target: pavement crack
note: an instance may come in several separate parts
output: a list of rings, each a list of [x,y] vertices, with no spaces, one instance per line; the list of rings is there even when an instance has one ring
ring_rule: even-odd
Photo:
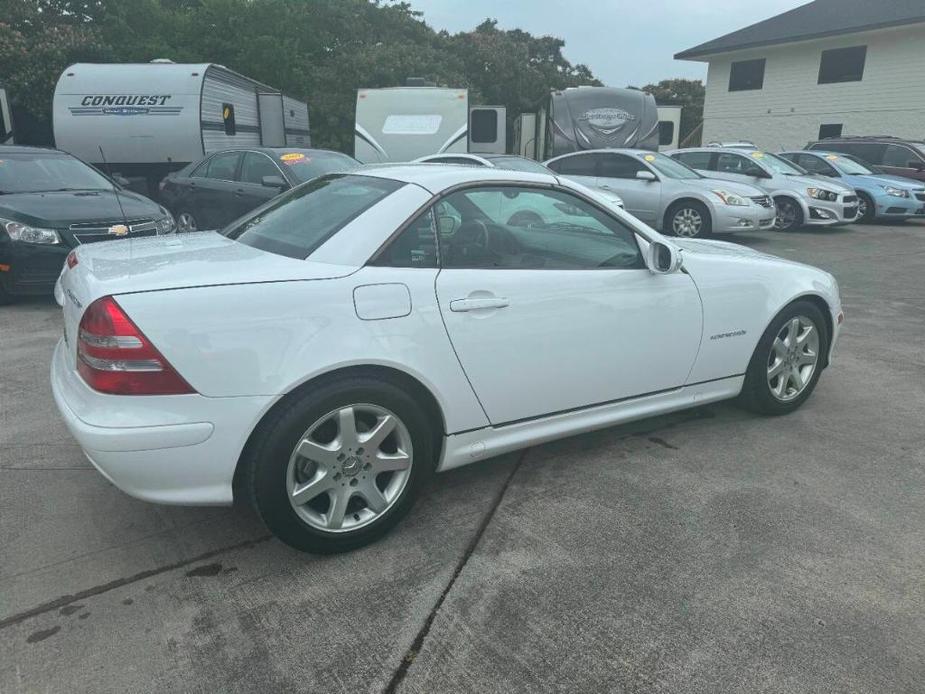
[[[434,621],[449,593],[477,547],[488,526],[493,519],[513,479],[530,449],[525,449],[521,453],[494,499],[490,508],[478,527],[474,535],[468,544],[449,581],[431,609],[424,623],[410,646],[403,656],[398,667],[385,688],[382,694],[394,694],[405,678],[410,667],[421,648],[432,627]]]
[[[193,564],[231,551],[253,547],[269,540],[272,536],[268,534],[263,536],[207,552],[192,558],[137,573],[131,576],[121,578],[69,595],[65,595],[44,603],[25,611],[10,616],[0,620],[0,630],[13,626],[33,617],[53,611],[80,600],[84,600],[139,581]]]

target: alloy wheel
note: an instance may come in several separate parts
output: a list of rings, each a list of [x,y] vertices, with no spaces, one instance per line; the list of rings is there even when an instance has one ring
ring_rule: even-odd
[[[782,402],[787,402],[795,399],[804,391],[811,381],[818,364],[820,339],[817,326],[807,316],[799,315],[788,320],[775,337],[769,356],[767,367],[767,380],[772,396]]]
[[[682,208],[677,211],[672,220],[672,230],[677,236],[688,237],[694,237],[699,235],[703,226],[703,221],[702,217],[698,211],[692,208]]]
[[[775,229],[782,231],[791,229],[795,225],[797,218],[797,209],[793,202],[785,200],[776,203],[776,208]]]
[[[866,198],[862,195],[858,195],[858,208],[857,219],[866,219],[868,212],[868,204]]]
[[[178,231],[185,232],[192,232],[197,231],[197,224],[193,214],[186,212],[181,212],[177,218],[177,223]]]
[[[288,497],[292,507],[304,522],[319,530],[335,533],[356,530],[373,522],[389,510],[400,497],[409,479],[413,458],[411,436],[406,426],[395,414],[380,406],[371,404],[352,404],[331,411],[313,423],[300,439],[290,456],[286,477]]]

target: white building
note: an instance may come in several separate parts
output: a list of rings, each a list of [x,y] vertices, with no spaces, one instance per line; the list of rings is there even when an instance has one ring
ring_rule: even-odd
[[[808,141],[831,136],[888,135],[919,140],[925,136],[925,0],[818,0],[677,54],[674,58],[709,62],[702,142],[745,139],[771,151],[781,148],[803,147]]]

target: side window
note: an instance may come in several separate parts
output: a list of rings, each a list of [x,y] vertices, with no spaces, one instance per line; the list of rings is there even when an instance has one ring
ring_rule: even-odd
[[[833,167],[818,157],[811,155],[798,155],[794,158],[796,164],[804,168],[811,173],[829,176],[837,176],[837,173]]]
[[[642,163],[635,159],[624,155],[614,154],[603,154],[597,155],[599,159],[599,177],[623,179],[635,179],[637,171],[646,170]]]
[[[209,161],[208,169],[205,175],[207,178],[227,181],[234,181],[239,161],[241,157],[241,152],[227,152],[214,155]]]
[[[884,166],[905,168],[909,168],[909,163],[920,159],[907,147],[900,145],[891,145],[886,145],[882,160]]]
[[[875,143],[857,142],[844,142],[835,144],[828,148],[837,151],[856,156],[867,162],[876,165],[882,164],[885,150],[885,145]],[[824,143],[820,146],[825,147]]]
[[[578,154],[580,155],[568,156],[553,162],[550,162],[547,166],[556,172],[565,175],[597,176],[596,162],[594,156],[590,154]]]
[[[645,267],[632,229],[578,197],[564,191],[500,186],[474,188],[453,193],[438,204],[438,220],[441,266],[450,269],[544,269],[571,270],[604,268],[633,269]]]
[[[739,155],[727,153],[719,153],[717,160],[716,171],[726,173],[746,175],[746,169],[753,168],[748,160]]]
[[[691,168],[703,170],[710,170],[710,161],[713,153],[708,152],[685,152],[673,156]]]
[[[197,166],[193,169],[189,175],[191,177],[207,177],[208,167],[210,162],[210,158],[206,158]]]
[[[408,225],[370,264],[376,266],[398,267],[405,268],[436,268],[438,264],[437,242],[433,207],[422,214]]]
[[[244,156],[240,181],[260,185],[264,176],[274,176],[282,178],[282,174],[275,164],[270,158],[263,154],[255,152],[247,152]]]

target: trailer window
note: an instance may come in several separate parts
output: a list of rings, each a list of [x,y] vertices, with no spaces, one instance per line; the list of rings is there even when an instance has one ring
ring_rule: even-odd
[[[472,109],[470,117],[470,137],[472,142],[477,143],[492,143],[497,141],[498,137],[498,113],[493,109]]]
[[[659,121],[659,146],[667,146],[672,144],[674,140],[675,126],[674,121]]]

